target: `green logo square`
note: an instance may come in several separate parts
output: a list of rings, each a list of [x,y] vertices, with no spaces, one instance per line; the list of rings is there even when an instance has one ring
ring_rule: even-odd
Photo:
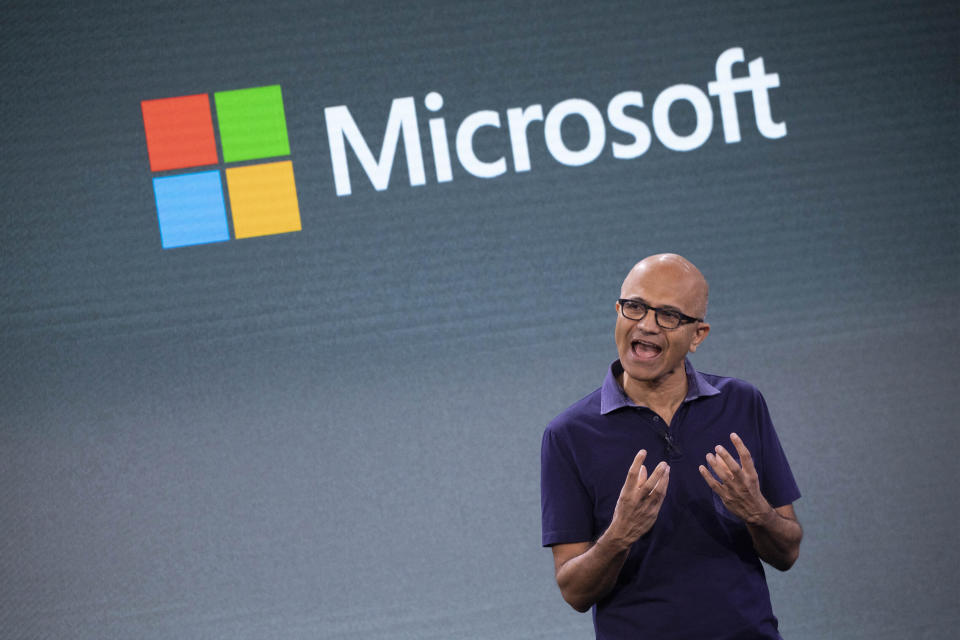
[[[228,91],[214,92],[224,163],[289,155],[290,151],[280,85],[267,86]]]

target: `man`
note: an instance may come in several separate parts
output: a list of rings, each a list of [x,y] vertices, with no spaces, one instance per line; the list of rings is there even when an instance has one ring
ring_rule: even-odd
[[[579,612],[592,608],[597,639],[663,639],[780,638],[760,559],[783,571],[796,561],[803,532],[791,505],[800,495],[759,391],[741,380],[696,372],[685,357],[707,338],[711,326],[704,321],[708,298],[708,283],[694,265],[676,254],[651,255],[634,266],[622,284],[615,333],[619,359],[612,364],[602,387],[564,411],[545,430],[542,446],[542,503],[543,545],[552,547],[557,582],[565,600]]]

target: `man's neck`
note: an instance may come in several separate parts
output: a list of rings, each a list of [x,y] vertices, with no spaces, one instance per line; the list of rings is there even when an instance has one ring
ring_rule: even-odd
[[[636,380],[628,376],[626,372],[621,374],[619,382],[625,393],[633,402],[639,406],[647,407],[658,415],[669,425],[674,414],[685,398],[688,390],[688,383],[685,368],[682,363],[679,368],[663,378],[651,381]]]

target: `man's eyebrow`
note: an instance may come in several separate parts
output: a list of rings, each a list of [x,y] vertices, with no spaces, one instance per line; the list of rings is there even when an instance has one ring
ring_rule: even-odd
[[[639,297],[624,298],[624,299],[633,302],[638,302],[643,304],[648,307],[655,308],[672,311],[683,314],[684,312],[680,309],[672,305],[665,305],[658,307],[650,304],[645,300]]]

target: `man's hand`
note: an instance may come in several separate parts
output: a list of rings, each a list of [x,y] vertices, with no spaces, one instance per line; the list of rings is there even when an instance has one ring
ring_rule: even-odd
[[[773,508],[763,496],[760,490],[757,472],[754,466],[751,454],[737,434],[732,433],[730,438],[739,455],[741,464],[721,445],[716,445],[715,452],[706,454],[706,461],[719,479],[715,479],[704,465],[699,465],[699,472],[710,487],[720,498],[728,510],[748,524],[761,525],[771,517]]]
[[[803,532],[794,512],[793,506],[789,504],[773,508],[760,492],[758,476],[750,452],[736,433],[732,433],[730,437],[740,457],[741,465],[720,444],[715,448],[716,454],[708,453],[705,458],[719,479],[719,483],[702,464],[699,469],[701,475],[709,486],[721,499],[726,508],[745,522],[752,539],[754,547],[759,557],[781,571],[789,569],[797,559]]]
[[[617,502],[610,526],[605,534],[611,537],[621,545],[628,547],[651,529],[657,518],[667,490],[670,468],[665,461],[660,462],[649,477],[644,462],[647,454],[646,450],[640,450],[631,465]]]
[[[612,589],[629,552],[630,545],[651,529],[657,518],[666,493],[669,477],[669,466],[662,461],[649,476],[643,463],[647,455],[645,450],[641,450],[634,459],[620,494],[610,525],[595,543],[584,542],[553,545],[553,552],[557,583],[565,600],[578,611],[585,612]]]

